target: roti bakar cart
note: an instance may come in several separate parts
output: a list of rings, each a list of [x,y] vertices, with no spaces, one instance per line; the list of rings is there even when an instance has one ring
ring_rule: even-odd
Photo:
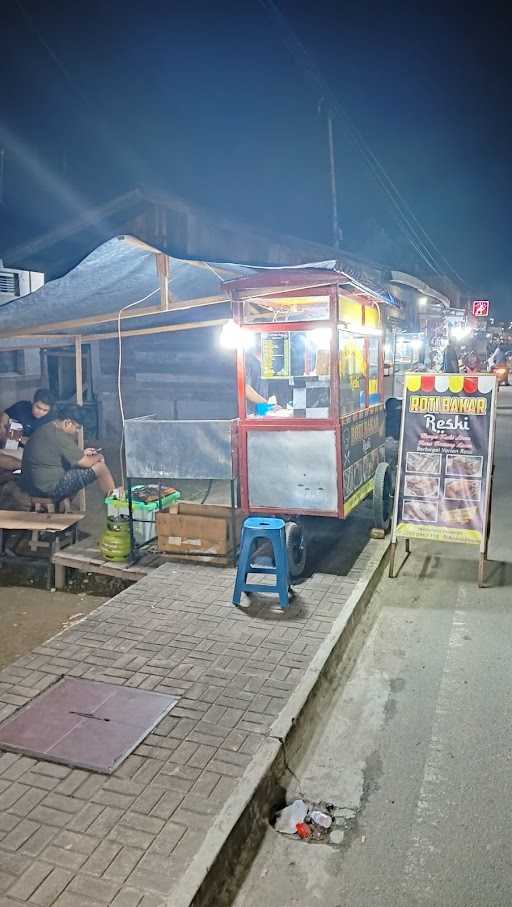
[[[262,271],[225,283],[233,302],[233,321],[230,326],[237,351],[237,384],[239,421],[241,509],[246,513],[280,516],[285,519],[290,578],[296,578],[304,571],[306,555],[301,517],[312,515],[344,519],[373,491],[374,525],[386,531],[390,524],[392,487],[391,468],[385,461],[385,412],[383,394],[382,328],[378,301],[368,289],[358,289],[346,274],[325,268],[294,268]]]

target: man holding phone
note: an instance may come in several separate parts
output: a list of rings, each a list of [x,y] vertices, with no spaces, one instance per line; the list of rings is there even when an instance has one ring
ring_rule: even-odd
[[[84,412],[82,407],[72,404],[66,404],[58,409],[52,420],[42,427],[30,437],[24,450],[22,464],[21,487],[30,494],[48,497],[57,502],[65,498],[72,498],[82,489],[97,481],[104,495],[108,497],[113,491],[116,485],[100,451],[93,448],[82,450],[77,446],[75,438],[84,421]]]

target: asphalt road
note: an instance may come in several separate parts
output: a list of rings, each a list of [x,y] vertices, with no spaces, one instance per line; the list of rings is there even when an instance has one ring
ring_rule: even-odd
[[[375,618],[350,676],[340,682],[333,700],[327,704],[322,728],[316,729],[297,771],[305,796],[333,800],[356,809],[356,820],[340,846],[311,845],[283,837],[270,828],[235,903],[235,907],[293,907],[299,905],[349,907],[505,907],[512,903],[512,699],[509,691],[512,659],[512,493],[510,481],[512,441],[512,390],[500,391],[490,558],[489,588],[478,590],[476,554],[470,547],[413,543],[413,551],[396,580],[382,578],[371,607]],[[297,792],[296,782],[292,782],[290,796]]]

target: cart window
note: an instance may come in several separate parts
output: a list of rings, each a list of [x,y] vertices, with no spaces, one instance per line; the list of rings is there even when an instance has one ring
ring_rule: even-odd
[[[346,415],[366,407],[366,375],[365,352],[365,338],[343,330],[339,330],[339,360],[340,382],[340,415]]]
[[[382,402],[382,390],[380,384],[380,339],[377,337],[368,337],[368,401],[369,405],[374,405]]]
[[[355,329],[363,324],[363,307],[361,302],[355,299],[347,297],[339,297],[339,320]]]
[[[286,323],[317,320],[325,320],[329,318],[329,296],[325,295],[307,296],[253,297],[244,301],[243,308],[243,323]]]
[[[330,402],[330,329],[326,327],[304,331],[276,331],[255,333],[251,335],[254,339],[254,346],[245,353],[246,409],[249,418],[291,417],[298,418],[328,418]]]
[[[378,309],[370,305],[366,305],[365,308],[364,323],[366,328],[371,327],[376,329],[380,329],[380,322],[379,313]]]

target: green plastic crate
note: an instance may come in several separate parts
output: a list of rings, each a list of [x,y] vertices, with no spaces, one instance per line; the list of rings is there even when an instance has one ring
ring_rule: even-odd
[[[124,513],[128,514],[128,503],[127,499],[119,499],[109,496],[104,501],[108,508],[112,508],[115,514]],[[159,500],[148,503],[132,500],[132,510],[140,510],[144,512],[151,512],[159,509]],[[171,504],[175,503],[181,499],[181,493],[177,491],[173,493],[166,495],[161,498],[161,509],[164,509]],[[138,490],[146,486],[140,485],[132,487],[132,494]]]
[[[159,501],[146,503],[138,501],[132,501],[133,527],[135,539],[138,544],[144,544],[156,537],[156,513],[159,508]],[[129,516],[128,500],[124,499],[118,499],[110,496],[105,499],[108,516]],[[161,497],[161,510],[181,500],[181,493],[177,491]],[[145,486],[140,485],[132,487],[132,493]]]

